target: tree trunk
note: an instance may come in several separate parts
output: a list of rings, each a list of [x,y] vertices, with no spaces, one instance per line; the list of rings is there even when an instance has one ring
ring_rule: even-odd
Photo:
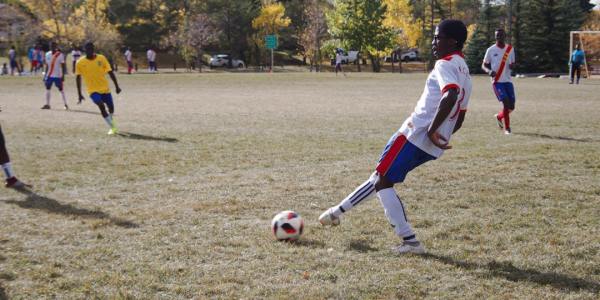
[[[380,61],[379,57],[369,54],[369,57],[372,63],[372,68],[373,72],[378,73],[382,70],[381,69]]]

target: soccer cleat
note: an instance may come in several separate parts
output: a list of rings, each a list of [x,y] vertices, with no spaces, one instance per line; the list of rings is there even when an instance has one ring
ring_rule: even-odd
[[[113,128],[112,128],[106,133],[109,135],[113,135],[117,133],[115,129]]]
[[[494,116],[497,122],[498,127],[502,130],[503,129],[503,125],[501,120],[498,118],[498,114],[495,114]]]
[[[48,109],[49,111],[50,107],[49,105],[45,105],[40,108],[42,109]]]
[[[511,134],[511,130],[512,129],[508,128],[504,131],[505,135],[510,135]]]
[[[115,134],[118,133],[118,128],[117,130],[116,122],[114,118],[112,118],[111,121],[111,128]]]
[[[65,103],[64,108],[65,110],[69,110],[68,104],[67,106]]]
[[[333,215],[333,208],[329,208],[321,214],[319,218],[319,222],[324,226],[336,226],[340,224],[340,218]]]
[[[5,187],[8,188],[20,188],[25,186],[25,184],[13,176],[7,179],[6,178]]]
[[[410,253],[415,254],[424,254],[426,250],[425,249],[422,245],[421,243],[416,244],[416,245],[404,243],[404,244],[399,245],[392,248],[392,251],[397,254],[406,254]]]

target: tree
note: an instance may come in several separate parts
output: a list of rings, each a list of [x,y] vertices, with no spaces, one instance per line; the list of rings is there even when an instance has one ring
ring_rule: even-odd
[[[256,32],[253,38],[255,45],[262,49],[265,49],[264,36],[269,35],[278,35],[281,29],[288,27],[292,20],[285,16],[285,7],[280,3],[266,3],[261,9],[259,14],[252,22],[252,26],[256,31]]]
[[[495,21],[494,12],[490,4],[490,0],[485,0],[481,11],[480,16],[472,36],[468,42],[465,51],[467,64],[471,73],[482,73],[481,65],[487,48],[494,42],[494,32],[497,25]]]
[[[310,61],[310,69],[312,70],[314,65],[316,71],[320,72],[321,63],[322,59],[320,50],[322,40],[327,36],[327,25],[323,8],[319,0],[308,0],[304,10],[304,16],[305,23],[299,35],[299,43],[305,56],[309,57]]]
[[[217,42],[220,31],[216,28],[212,19],[206,14],[200,13],[195,15],[186,17],[186,21],[181,26],[177,32],[171,36],[170,40],[171,44],[177,48],[179,53],[189,66],[197,63],[201,73],[202,63],[202,59],[204,48],[209,45]]]
[[[390,48],[392,45],[393,32],[383,24],[387,10],[386,6],[382,0],[339,0],[335,2],[335,10],[329,17],[330,26],[335,38],[339,38],[348,48],[356,50],[367,55],[372,63],[372,68],[375,73],[381,71],[381,57],[385,54],[385,50]]]

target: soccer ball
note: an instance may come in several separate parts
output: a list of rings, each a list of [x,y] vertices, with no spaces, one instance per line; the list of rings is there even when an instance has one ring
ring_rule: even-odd
[[[304,222],[301,216],[297,213],[293,211],[282,211],[275,216],[272,220],[271,227],[274,235],[277,240],[290,241],[295,241],[300,237],[303,232]]]

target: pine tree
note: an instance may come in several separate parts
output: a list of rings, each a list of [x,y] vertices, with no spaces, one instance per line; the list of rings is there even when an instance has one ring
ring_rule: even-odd
[[[481,64],[487,49],[494,41],[493,37],[496,27],[494,15],[495,15],[489,0],[486,0],[481,10],[479,20],[478,20],[476,29],[468,43],[465,51],[467,64],[471,73],[482,73]]]

